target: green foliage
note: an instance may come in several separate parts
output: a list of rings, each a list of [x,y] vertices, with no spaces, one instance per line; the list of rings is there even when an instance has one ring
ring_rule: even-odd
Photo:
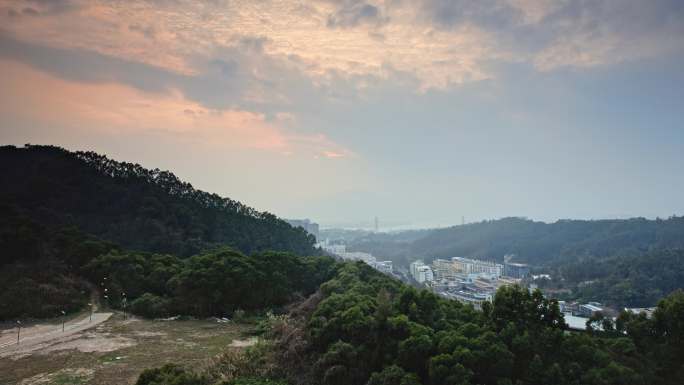
[[[174,298],[175,308],[183,314],[204,315],[230,315],[238,309],[254,310],[285,305],[298,292],[306,295],[311,294],[316,285],[323,283],[315,279],[326,279],[332,272],[332,265],[325,263],[311,263],[315,258],[303,259],[288,253],[267,252],[254,255],[249,257],[230,249],[220,249],[209,253],[194,256],[186,260],[179,272],[168,281],[170,292]],[[326,257],[318,257],[319,260],[332,260]],[[319,267],[327,270],[323,272],[319,271]]]
[[[491,313],[489,314],[495,330],[500,331],[504,329],[511,322],[515,322],[517,329],[527,330],[532,332],[536,332],[545,327],[556,328],[565,328],[566,326],[557,301],[549,300],[542,295],[541,291],[537,290],[531,293],[526,289],[516,285],[514,286],[504,286],[498,290],[494,299]]]
[[[267,250],[288,251],[303,255],[312,254],[315,240],[302,229],[293,227],[269,213],[257,211],[239,202],[195,189],[168,171],[148,170],[137,164],[118,162],[93,152],[69,152],[56,146],[27,146],[23,148],[8,146],[0,147],[0,202],[22,208],[32,218],[45,223],[76,226],[82,231],[116,243],[126,248],[157,253],[191,256],[211,247],[227,245],[249,254]]]
[[[297,295],[309,295],[325,280],[330,278],[335,270],[334,259],[327,257],[298,257],[289,253],[275,252],[266,252],[248,256],[229,248],[220,248],[184,259],[168,255],[114,251],[94,259],[84,268],[92,282],[103,282],[107,278],[113,304],[119,304],[121,292],[125,292],[132,301],[131,308],[134,313],[150,317],[161,317],[172,313],[199,316],[232,316],[240,312],[283,306]]]
[[[674,291],[682,288],[684,281],[684,250],[657,250],[634,256],[611,257],[602,260],[590,259],[584,259],[578,262],[561,265],[558,269],[558,274],[566,278],[566,285],[571,286],[573,292],[571,297],[586,301],[598,301],[620,307],[644,307],[653,306],[662,298]]]
[[[297,296],[311,294],[323,282],[331,278],[336,269],[336,263],[330,257],[299,257],[289,253],[268,251],[248,256],[226,247],[185,258],[164,254],[124,251],[111,244],[86,235],[72,228],[52,228],[39,225],[24,215],[20,209],[5,205],[0,208],[6,215],[0,219],[0,248],[7,250],[0,261],[0,320],[23,317],[53,317],[64,311],[76,311],[86,304],[93,288],[108,289],[109,306],[120,307],[124,292],[133,312],[146,317],[162,317],[174,314],[202,316],[220,315],[231,316],[236,309],[253,310],[283,306]],[[21,258],[24,249],[31,258]]]
[[[392,260],[398,265],[406,265],[419,257],[428,263],[436,258],[450,258],[456,256],[479,256],[501,260],[505,254],[516,254],[516,261],[527,262],[546,272],[552,273],[553,281],[542,280],[539,284],[542,289],[571,289],[572,293],[562,298],[584,301],[597,301],[618,307],[652,307],[662,298],[677,289],[684,288],[684,217],[674,216],[668,219],[649,220],[642,218],[622,220],[561,220],[550,224],[519,218],[506,218],[441,229],[416,231],[391,234],[355,234],[348,239],[348,249],[373,252]]]
[[[57,147],[28,145],[24,148],[0,146],[0,313],[0,320],[28,317],[50,317],[82,308],[88,301],[93,288],[108,288],[109,305],[119,306],[125,292],[135,312],[149,316],[162,316],[176,311],[197,315],[228,314],[237,307],[252,309],[283,305],[298,293],[310,294],[335,271],[334,263],[331,258],[296,257],[292,254],[270,252],[265,250],[281,250],[306,254],[313,252],[313,237],[266,212],[259,212],[232,200],[197,190],[168,172],[144,169],[140,165],[117,162],[91,152],[70,152]],[[226,251],[226,245],[255,255],[250,256]],[[144,252],[125,252],[109,240],[126,248]],[[216,249],[221,251],[199,254],[204,249]],[[179,258],[194,255],[187,261]],[[207,271],[222,266],[217,272]]]
[[[141,373],[135,385],[209,385],[210,381],[206,378],[188,371],[174,364],[168,364],[159,368],[147,369]]]
[[[447,258],[466,255],[496,257],[501,258],[506,254],[515,254],[523,260],[535,265],[554,263],[558,261],[568,262],[585,256],[604,257],[620,255],[638,255],[648,250],[661,249],[684,249],[684,217],[672,217],[667,220],[638,218],[623,220],[560,220],[551,224],[513,217],[439,229],[390,234],[369,234],[349,240],[349,248],[361,250],[374,251],[400,263],[411,262],[407,259],[423,258],[427,263],[435,258]]]
[[[0,320],[30,317],[54,317],[61,314],[61,311],[72,312],[77,311],[89,301],[90,287],[80,273],[81,262],[94,258],[98,255],[115,249],[114,245],[86,235],[73,228],[51,228],[38,223],[28,218],[23,211],[13,206],[0,204],[0,282]]]
[[[530,292],[518,286],[503,287],[498,291],[492,303],[478,313],[471,308],[407,286],[399,285],[382,274],[367,270],[359,263],[345,263],[340,267],[336,277],[322,286],[325,297],[311,313],[305,326],[310,344],[310,358],[301,360],[316,364],[299,368],[305,378],[314,378],[313,384],[428,384],[432,385],[471,384],[497,385],[508,384],[676,384],[684,380],[682,331],[684,327],[684,293],[676,293],[661,302],[653,319],[637,316],[623,315],[607,329],[607,318],[596,319],[607,331],[584,333],[568,332],[557,302],[543,297],[539,291]]]
[[[145,293],[131,302],[131,311],[136,314],[149,318],[153,318],[166,317],[170,315],[170,300],[158,296],[150,293]]]
[[[222,385],[287,385],[287,383],[279,380],[274,380],[266,378],[255,378],[251,377],[249,378],[239,378],[232,381],[223,383]]]
[[[368,385],[420,385],[420,382],[415,374],[406,372],[400,367],[396,365],[391,365],[386,367],[380,372],[373,373],[368,381]]]

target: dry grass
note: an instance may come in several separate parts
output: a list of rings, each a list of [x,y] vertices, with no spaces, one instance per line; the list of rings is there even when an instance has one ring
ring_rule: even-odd
[[[241,340],[247,337],[253,326],[248,324],[220,323],[213,321],[177,321],[123,320],[121,315],[116,315],[109,320],[96,328],[61,346],[55,345],[25,357],[4,358],[0,360],[0,385],[21,384],[25,385],[40,384],[78,384],[111,385],[134,384],[140,372],[146,368],[160,366],[167,363],[176,363],[192,368],[203,368],[218,355],[228,350],[240,349],[228,347],[233,340]],[[97,346],[107,346],[109,349],[98,349]],[[86,345],[90,349],[80,349]]]

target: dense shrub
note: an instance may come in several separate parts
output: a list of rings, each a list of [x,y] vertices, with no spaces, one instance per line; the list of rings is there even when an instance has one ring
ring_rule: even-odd
[[[287,383],[282,381],[269,379],[265,378],[239,378],[229,382],[225,382],[221,385],[287,385]]]
[[[477,312],[470,306],[441,298],[430,292],[400,285],[362,263],[348,264],[342,266],[334,279],[322,285],[323,298],[309,314],[302,316],[300,326],[307,337],[307,345],[299,349],[305,355],[296,361],[304,363],[297,368],[291,368],[292,363],[283,363],[290,382],[323,385],[379,385],[390,384],[433,385],[476,384],[484,385],[521,384],[539,385],[546,384],[572,385],[613,384],[684,384],[684,338],[684,293],[677,292],[661,301],[653,318],[623,314],[617,323],[603,331],[590,334],[568,332],[557,302],[543,297],[539,291],[530,292],[525,288],[514,286],[500,288],[492,303]],[[275,345],[279,355],[290,355],[288,343]],[[276,336],[276,340],[293,341],[287,336],[300,334],[289,329],[284,331],[287,335]]]
[[[150,293],[146,293],[131,302],[131,311],[136,314],[149,318],[153,318],[166,317],[170,315],[170,302],[169,300]]]
[[[210,383],[207,378],[193,373],[173,364],[168,364],[159,368],[147,369],[142,372],[135,385],[209,385]]]
[[[234,200],[195,189],[191,184],[181,181],[172,172],[146,169],[137,164],[116,161],[93,152],[71,152],[58,147],[29,145],[23,148],[0,146],[0,202],[23,208],[30,217],[43,223],[78,226],[82,231],[116,243],[129,249],[186,256],[196,254],[206,248],[227,245],[249,254],[269,250],[287,251],[303,255],[313,254],[315,238],[301,228],[295,228],[272,214],[258,211]]]

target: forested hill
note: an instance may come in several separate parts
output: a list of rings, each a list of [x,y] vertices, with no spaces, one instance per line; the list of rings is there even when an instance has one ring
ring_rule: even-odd
[[[350,245],[352,249],[366,250],[387,258],[391,258],[400,263],[406,263],[418,258],[425,258],[426,262],[436,258],[450,258],[456,256],[484,257],[501,261],[505,254],[516,254],[519,261],[524,261],[537,265],[571,261],[587,256],[597,257],[621,255],[638,255],[649,251],[661,249],[684,249],[684,217],[672,217],[668,219],[649,220],[642,218],[619,220],[563,220],[548,224],[520,218],[506,218],[429,231],[422,238],[408,242],[402,242],[401,233],[392,236],[372,235],[354,241]]]
[[[0,147],[0,200],[6,208],[19,209],[37,222],[48,225],[74,225],[84,232],[115,243],[129,249],[189,256],[209,247],[227,245],[247,253],[269,250],[287,251],[303,255],[312,254],[314,239],[300,228],[294,228],[270,213],[258,211],[233,200],[195,189],[168,171],[148,170],[137,164],[116,161],[93,152],[71,152],[59,147],[28,145],[22,148],[11,146]]]

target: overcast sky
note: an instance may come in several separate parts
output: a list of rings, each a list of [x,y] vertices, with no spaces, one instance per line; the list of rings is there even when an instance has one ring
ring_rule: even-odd
[[[564,218],[665,217],[684,212],[684,1],[636,0],[589,1],[525,0],[443,1],[439,0],[335,1],[98,1],[0,0],[0,142],[7,144],[54,144],[75,150],[92,150],[151,168],[168,169],[197,187],[285,217],[308,217],[325,225],[369,223],[377,215],[383,225],[443,225],[515,215],[548,221]]]

